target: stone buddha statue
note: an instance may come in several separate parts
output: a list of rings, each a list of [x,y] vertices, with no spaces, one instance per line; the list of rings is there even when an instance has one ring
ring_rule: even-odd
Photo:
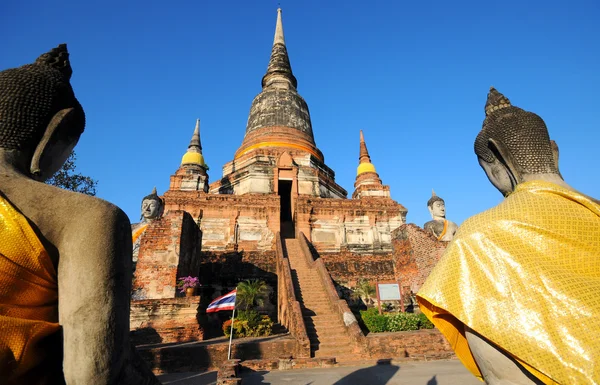
[[[141,239],[150,222],[154,220],[159,219],[162,215],[164,207],[163,201],[161,199],[157,194],[156,186],[154,187],[151,193],[142,199],[141,212],[141,222],[132,225],[132,230],[133,252],[132,257],[134,264],[133,270],[135,271],[135,264],[137,263]]]
[[[159,384],[156,379],[129,344],[129,307],[131,259],[131,240],[127,231],[130,225],[127,216],[115,206],[100,199],[60,189],[43,183],[61,167],[78,141],[85,127],[85,114],[70,85],[71,69],[67,47],[63,44],[42,55],[32,64],[0,72],[0,375],[3,384],[113,384]]]
[[[600,355],[600,340],[594,330],[600,330],[600,206],[598,201],[574,189],[563,180],[558,167],[558,146],[550,140],[547,127],[540,116],[512,105],[508,98],[491,87],[485,106],[485,119],[474,145],[478,161],[489,180],[505,197],[500,204],[468,219],[461,225],[461,229],[416,295],[421,309],[443,333],[464,365],[476,376],[490,384],[581,384],[596,383],[600,376],[597,359]]]
[[[432,234],[440,241],[452,241],[458,227],[455,223],[447,220],[446,218],[445,203],[443,199],[435,194],[435,193],[432,189],[432,196],[427,203],[428,209],[433,219],[424,224],[424,229]]]

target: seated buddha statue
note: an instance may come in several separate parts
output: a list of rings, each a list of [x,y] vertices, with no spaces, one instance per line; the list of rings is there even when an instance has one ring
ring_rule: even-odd
[[[163,212],[164,206],[163,202],[157,194],[156,186],[154,187],[151,193],[142,199],[141,212],[141,221],[131,226],[132,233],[133,249],[132,259],[134,264],[133,270],[135,271],[135,265],[137,262],[141,240],[142,237],[150,222],[154,220],[159,219]]]
[[[434,191],[432,191],[432,196],[427,203],[428,209],[432,217],[432,220],[425,223],[423,228],[434,235],[438,241],[452,241],[458,227],[455,223],[446,219],[446,214],[445,203],[443,199],[436,195]]]
[[[6,384],[159,384],[129,343],[129,297],[131,281],[131,241],[128,218],[119,208],[101,199],[60,189],[43,183],[61,167],[78,141],[85,127],[84,111],[75,96],[69,81],[72,73],[67,47],[63,44],[40,56],[34,63],[0,72],[0,383]]]
[[[489,180],[505,197],[500,204],[465,221],[418,293],[417,298],[421,309],[446,337],[465,366],[475,375],[489,384],[598,384],[600,377],[600,339],[596,333],[600,326],[600,205],[598,201],[574,189],[563,180],[558,167],[558,147],[550,139],[547,127],[540,116],[512,105],[508,98],[492,88],[488,95],[483,126],[475,141],[475,151],[479,163]]]

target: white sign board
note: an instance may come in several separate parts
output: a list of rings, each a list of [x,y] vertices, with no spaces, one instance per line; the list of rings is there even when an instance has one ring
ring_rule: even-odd
[[[378,284],[379,292],[379,299],[382,300],[401,300],[399,284],[395,283],[397,284]]]

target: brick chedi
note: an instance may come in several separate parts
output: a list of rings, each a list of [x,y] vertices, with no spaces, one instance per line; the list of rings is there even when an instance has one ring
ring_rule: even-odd
[[[262,90],[253,100],[248,119],[245,136],[241,145],[235,154],[234,159],[223,167],[223,179],[211,185],[211,192],[216,193],[244,194],[249,193],[277,193],[280,186],[279,180],[293,181],[292,195],[306,195],[331,198],[346,198],[347,192],[334,181],[334,172],[324,164],[324,156],[315,144],[308,105],[297,91],[297,81],[293,74],[285,43],[280,9],[279,8],[272,51],[266,74],[262,77]],[[291,159],[288,165],[277,164],[284,154],[286,159]]]
[[[175,174],[171,177],[170,190],[199,191],[208,192],[208,176],[206,172],[208,168],[204,161],[200,137],[200,119],[197,119],[196,126],[186,153],[183,155],[180,167]]]
[[[325,163],[325,157],[315,143],[308,106],[297,90],[298,82],[293,73],[284,38],[281,9],[278,8],[274,42],[266,73],[262,78],[262,90],[252,101],[244,138],[232,160],[223,166],[221,179],[208,185],[208,168],[205,163],[200,142],[200,125],[198,120],[190,143],[179,167],[171,177],[169,190],[163,195],[166,219],[171,219],[170,213],[177,213],[176,219],[191,218],[199,231],[197,238],[176,233],[182,228],[166,224],[142,245],[138,259],[138,269],[151,268],[163,255],[167,246],[174,250],[191,250],[185,255],[195,253],[199,259],[198,271],[188,273],[199,276],[209,300],[232,289],[241,279],[262,278],[273,288],[277,288],[276,262],[278,233],[285,238],[297,238],[304,234],[312,249],[322,259],[332,278],[340,285],[353,286],[360,277],[373,281],[398,279],[393,255],[392,232],[404,224],[407,210],[391,198],[389,186],[384,186],[371,161],[361,132],[359,163],[354,192],[349,200],[346,190],[335,182],[335,173]],[[161,293],[161,300],[165,302],[167,294],[175,297],[174,282],[152,282],[152,292]],[[182,244],[182,240],[195,238],[199,249]],[[137,325],[145,325],[144,316],[136,319]],[[136,271],[139,276],[150,277],[150,272]]]
[[[391,199],[388,186],[383,186],[370,161],[363,138],[361,142],[361,159],[360,170],[353,199],[347,199],[347,191],[335,182],[335,174],[324,162],[323,153],[316,147],[308,106],[297,90],[298,82],[293,73],[284,38],[281,9],[278,9],[274,41],[266,73],[262,79],[262,90],[254,99],[251,106],[244,138],[232,161],[224,165],[222,178],[210,185],[208,191],[198,188],[184,188],[184,183],[194,186],[187,178],[207,177],[205,168],[191,168],[182,163],[180,168],[171,178],[171,187],[164,195],[166,210],[182,210],[192,214],[202,230],[202,250],[211,252],[252,251],[274,251],[276,233],[281,232],[287,236],[293,236],[301,230],[320,252],[338,252],[342,250],[360,253],[391,252],[391,231],[404,223],[407,209]],[[376,205],[371,203],[372,198],[379,198]]]
[[[353,196],[354,199],[359,199],[362,197],[381,197],[390,198],[390,191],[389,186],[383,186],[375,167],[372,163],[368,151],[362,129],[360,135],[359,165],[357,169],[357,177],[354,185],[355,189]]]

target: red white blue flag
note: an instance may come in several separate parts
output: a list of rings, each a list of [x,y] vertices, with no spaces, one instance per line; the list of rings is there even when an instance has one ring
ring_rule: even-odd
[[[224,295],[217,298],[211,302],[208,306],[206,311],[207,313],[216,312],[224,310],[233,310],[235,307],[236,295],[237,289],[234,290]]]

